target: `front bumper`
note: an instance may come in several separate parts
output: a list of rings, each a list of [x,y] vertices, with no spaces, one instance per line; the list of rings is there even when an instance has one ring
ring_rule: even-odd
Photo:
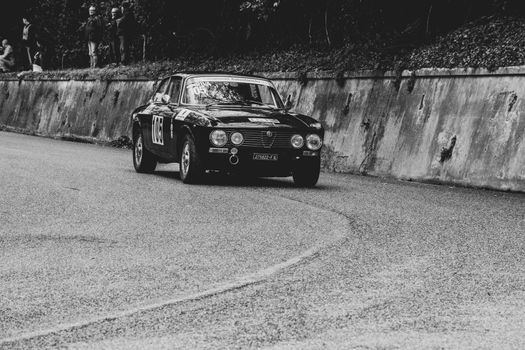
[[[239,173],[247,173],[260,176],[290,176],[299,164],[304,168],[305,165],[314,167],[319,166],[320,151],[309,151],[305,149],[295,150],[297,149],[249,148],[240,148],[209,148],[205,158],[205,166],[207,170],[212,170]],[[254,154],[263,155],[258,157],[266,160],[260,160],[254,159]],[[277,160],[270,160],[276,156]]]

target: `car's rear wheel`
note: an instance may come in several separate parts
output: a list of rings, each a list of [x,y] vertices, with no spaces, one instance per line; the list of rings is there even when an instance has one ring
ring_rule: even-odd
[[[140,173],[151,173],[156,169],[157,161],[154,155],[146,149],[144,142],[144,138],[141,131],[139,131],[134,134],[133,143],[133,161],[135,170]]]
[[[190,135],[186,135],[183,141],[181,150],[180,159],[180,176],[181,180],[185,183],[195,183],[201,180],[203,176],[204,172],[202,161],[198,153],[196,148],[194,139]]]
[[[298,162],[294,168],[293,173],[293,177],[295,185],[299,187],[314,187],[317,183],[319,178],[320,172],[320,158],[310,159],[306,160],[304,159]]]

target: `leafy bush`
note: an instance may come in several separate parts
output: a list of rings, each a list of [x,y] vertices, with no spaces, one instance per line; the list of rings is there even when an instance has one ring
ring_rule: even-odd
[[[132,0],[133,7],[142,35],[133,40],[132,55],[136,62],[144,57],[149,61],[169,60],[179,68],[261,71],[290,71],[325,70],[344,71],[362,69],[390,69],[402,62],[408,67],[435,66],[493,66],[523,63],[523,23],[521,18],[509,18],[504,15],[523,13],[523,0],[323,0],[315,1],[293,0],[200,0],[184,1],[162,0]],[[34,17],[34,22],[46,36],[54,68],[86,67],[88,63],[86,42],[78,28],[88,15],[88,7],[93,4],[97,6],[102,17],[109,21],[111,8],[120,4],[120,0],[27,0],[13,4],[7,11],[6,21],[0,22],[0,34],[5,31],[18,47],[22,25],[20,19],[23,11]],[[107,35],[101,47],[102,62],[108,63],[109,41]],[[18,53],[23,58],[23,53],[19,47]]]

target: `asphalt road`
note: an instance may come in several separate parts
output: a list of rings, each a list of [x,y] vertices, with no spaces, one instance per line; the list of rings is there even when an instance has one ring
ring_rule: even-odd
[[[291,179],[232,179],[210,178],[208,184],[191,186],[180,183],[176,165],[163,166],[153,175],[136,174],[132,168],[131,151],[0,132],[0,348],[145,349],[241,348],[310,349],[442,349],[522,349],[525,342],[525,195],[410,183],[374,178],[323,173],[316,189],[294,189]]]

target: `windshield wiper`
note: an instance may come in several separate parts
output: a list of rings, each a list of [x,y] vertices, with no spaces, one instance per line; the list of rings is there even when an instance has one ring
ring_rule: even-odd
[[[206,109],[213,106],[226,105],[233,105],[248,106],[252,104],[266,106],[266,104],[259,101],[253,100],[237,100],[235,101],[224,101],[211,103],[206,105]]]
[[[241,102],[244,102],[246,104],[252,104],[261,105],[265,106],[266,104],[262,102],[255,100],[244,100]]]
[[[223,101],[221,102],[217,102],[211,103],[206,105],[206,108],[212,107],[212,106],[229,105],[240,105],[238,101],[229,102]]]

